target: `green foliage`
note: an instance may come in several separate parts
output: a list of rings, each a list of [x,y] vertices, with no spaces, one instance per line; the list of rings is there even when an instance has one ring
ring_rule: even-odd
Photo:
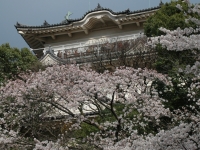
[[[157,45],[156,50],[157,54],[157,58],[153,66],[157,71],[164,74],[168,74],[169,76],[173,76],[177,73],[179,68],[180,68],[184,69],[186,65],[193,65],[196,60],[198,57],[198,55],[196,55],[196,51],[187,50],[183,51],[168,51],[165,49],[164,49],[159,45]]]
[[[164,103],[165,107],[169,108],[170,110],[181,109],[187,105],[195,106],[192,101],[188,101],[187,91],[190,84],[190,77],[184,74],[182,74],[178,71],[180,67],[183,71],[187,65],[193,65],[197,59],[199,54],[198,50],[192,49],[194,50],[176,51],[169,51],[164,48],[160,45],[157,45],[155,49],[157,53],[157,58],[153,66],[157,71],[164,74],[168,74],[172,79],[172,86],[167,86],[161,81],[154,81],[153,86],[155,86],[159,92],[159,96],[166,100]],[[168,3],[164,4],[154,15],[150,17],[144,25],[144,30],[145,34],[149,37],[160,36],[166,34],[159,30],[160,26],[161,27],[171,30],[176,30],[179,26],[182,30],[187,27],[191,27],[196,28],[196,25],[190,21],[188,22],[184,21],[190,17],[183,12],[188,12],[188,5],[181,0],[177,0],[179,1],[175,1]],[[189,15],[194,17],[199,18],[198,14],[190,13]],[[182,7],[183,11],[182,11],[175,6],[179,3]]]
[[[13,79],[16,78],[19,73],[26,71],[30,69],[34,71],[37,71],[38,68],[43,68],[40,66],[42,66],[38,61],[36,57],[26,48],[23,48],[20,50],[16,48],[12,48],[7,42],[6,44],[2,44],[0,47],[0,83],[1,83],[9,79]]]
[[[160,36],[166,34],[159,30],[160,26],[161,27],[171,30],[176,30],[179,26],[182,30],[183,29],[187,27],[191,27],[195,28],[196,27],[194,23],[184,21],[189,17],[183,13],[188,11],[188,5],[184,2],[181,1],[183,0],[179,0],[177,1],[173,1],[162,6],[155,14],[155,15],[151,16],[144,25],[144,30],[145,34],[149,37]],[[160,46],[159,44],[155,49],[157,53],[157,57],[156,61],[153,65],[153,66],[157,71],[161,73],[168,74],[172,76],[176,73],[179,68],[183,68],[187,65],[193,65],[197,57],[197,52],[196,50],[190,51],[192,50],[181,51],[183,52],[172,51],[168,51]],[[175,6],[179,3],[182,7],[183,11],[182,11]],[[197,17],[199,15],[195,14],[191,14],[189,15]]]
[[[153,16],[149,17],[149,18],[144,25],[144,33],[149,37],[159,36],[164,34],[163,32],[158,29],[161,27],[162,27],[166,28],[170,30],[174,30],[178,28],[179,26],[182,30],[183,29],[187,27],[195,27],[195,24],[191,22],[187,23],[184,21],[189,17],[184,15],[184,12],[177,8],[176,7],[177,4],[180,4],[185,12],[186,11],[188,10],[188,5],[187,7],[186,3],[182,2],[182,0],[177,0],[179,1],[167,3],[160,8]]]
[[[33,64],[37,62],[37,58],[30,52],[31,51],[26,48],[22,48],[20,52],[21,52],[21,56],[23,64],[21,68],[24,70],[25,70],[29,69],[32,65]]]
[[[166,106],[165,107],[170,109],[171,111],[179,109],[181,110],[185,108],[184,107],[192,106],[196,107],[196,102],[193,101],[188,95],[188,89],[193,81],[192,81],[190,77],[180,73],[171,78],[171,85],[166,85],[162,82],[164,81],[157,80],[153,82],[152,86],[154,86],[157,90],[159,94],[159,98],[160,97],[166,100],[162,103]],[[197,93],[195,98],[200,98],[200,91],[197,90],[196,93]],[[187,108],[188,110],[193,111],[191,108]],[[200,109],[198,108],[197,108],[198,110]]]
[[[81,129],[75,130],[73,134],[74,134],[75,138],[85,138],[91,134],[91,133],[99,131],[95,126],[90,125],[86,123],[82,123],[81,125]]]

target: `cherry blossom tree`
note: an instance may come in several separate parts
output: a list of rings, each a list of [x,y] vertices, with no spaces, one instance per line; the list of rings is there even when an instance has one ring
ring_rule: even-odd
[[[176,85],[178,87],[187,87],[187,101],[179,108],[170,109],[167,104],[169,100],[162,97],[162,92],[166,93],[175,85],[173,79],[169,76],[158,73],[154,70],[142,69],[136,69],[125,67],[118,68],[113,72],[98,73],[86,67],[74,65],[58,65],[46,68],[46,70],[35,73],[31,73],[21,74],[19,79],[9,82],[0,88],[0,149],[28,149],[41,150],[58,149],[60,150],[76,148],[83,149],[83,145],[89,143],[90,149],[125,149],[196,149],[200,149],[200,65],[198,60],[194,65],[179,69],[176,76],[180,76],[179,81]],[[195,43],[199,34],[189,31],[188,32],[178,29],[172,32],[164,29],[160,29],[167,32],[165,36],[157,37],[151,39],[151,45],[160,44],[170,50],[198,49],[198,43]],[[59,135],[52,132],[56,126],[53,121],[61,117],[64,128]],[[87,136],[72,137],[74,133],[83,130],[86,125],[91,129]],[[189,5],[189,10],[199,14],[199,5],[195,6],[190,5],[188,0],[183,1]],[[161,91],[155,83],[158,81],[165,85]],[[186,36],[185,40],[177,40],[177,36],[182,38]],[[181,74],[185,74],[188,78],[181,78]],[[190,18],[190,20],[199,23],[194,18]],[[174,38],[173,43],[169,37]],[[196,39],[192,43],[191,39]],[[187,47],[188,42],[190,46]]]
[[[97,137],[99,136],[112,138],[116,143],[131,133],[132,129],[136,128],[140,129],[141,134],[147,132],[156,132],[153,130],[147,130],[150,121],[156,126],[160,120],[157,118],[170,115],[169,109],[165,109],[162,104],[162,99],[159,98],[156,93],[149,93],[151,87],[151,83],[155,78],[168,82],[164,75],[158,74],[154,71],[144,70],[140,69],[136,70],[132,68],[117,69],[114,73],[107,72],[100,74],[93,71],[80,69],[76,66],[52,66],[43,71],[29,75],[23,75],[22,77],[24,81],[20,80],[10,81],[6,86],[1,88],[2,122],[3,128],[20,132],[21,128],[27,128],[26,132],[31,132],[31,136],[34,138],[38,138],[41,134],[39,129],[41,122],[45,117],[59,115],[58,111],[63,115],[67,115],[66,123],[70,123],[73,119],[75,121],[71,127],[71,130],[80,128],[82,123],[86,123],[97,128],[99,132],[87,140],[95,142]],[[107,114],[110,117],[111,121],[105,120]],[[128,118],[133,117],[132,121]],[[96,117],[87,114],[89,113]],[[122,107],[119,109],[116,107]],[[57,112],[57,114],[52,113]]]
[[[1,144],[13,147],[17,145],[22,146],[22,145],[31,146],[36,145],[34,149],[45,149],[45,144],[47,148],[55,147],[66,148],[66,142],[61,141],[65,139],[69,132],[75,129],[80,130],[83,123],[94,126],[97,130],[86,137],[83,142],[87,141],[99,148],[109,148],[113,146],[121,148],[132,147],[136,146],[137,141],[149,142],[153,142],[152,139],[157,140],[162,135],[165,140],[170,133],[174,132],[175,128],[179,129],[176,124],[181,126],[180,121],[185,120],[189,117],[192,120],[199,121],[198,113],[196,107],[194,112],[190,112],[179,110],[172,112],[167,108],[164,107],[163,103],[165,100],[159,97],[157,92],[151,83],[154,79],[162,80],[165,84],[169,85],[171,81],[167,77],[154,71],[129,68],[118,68],[114,73],[107,72],[100,74],[93,71],[84,69],[74,65],[69,66],[56,66],[50,67],[43,71],[28,75],[22,75],[24,81],[20,80],[10,81],[6,86],[1,88],[1,107],[2,112],[1,116],[1,132],[3,136]],[[71,124],[70,128],[60,137],[60,140],[52,142],[39,141],[37,140],[43,133],[40,129],[43,120],[50,116],[56,117],[59,112],[63,115],[68,115],[65,119],[65,124]],[[194,140],[198,137],[198,131],[195,124],[188,124],[190,127],[187,132],[194,132],[189,139],[194,138],[193,145],[199,142]],[[31,132],[32,143],[24,144],[27,139],[24,133],[21,133],[22,127],[27,128],[26,132]],[[190,88],[191,92],[190,98],[195,97],[193,91],[199,88],[198,85],[194,85]],[[199,108],[199,101],[193,99],[197,104]],[[180,141],[180,146],[185,140],[183,137],[184,141]],[[153,138],[149,141],[145,138]],[[177,139],[173,139],[171,145],[173,147],[173,141]],[[177,133],[181,138],[182,135]],[[93,114],[88,116],[88,113]],[[168,128],[170,131],[165,131]],[[154,146],[161,146],[159,144]]]

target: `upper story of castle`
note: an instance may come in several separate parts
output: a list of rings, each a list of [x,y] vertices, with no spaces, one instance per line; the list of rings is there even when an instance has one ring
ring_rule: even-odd
[[[144,22],[158,10],[161,6],[140,10],[132,11],[128,9],[120,12],[115,12],[110,9],[102,7],[99,3],[96,8],[84,14],[82,18],[76,19],[68,19],[68,16],[64,20],[57,24],[49,24],[46,20],[42,25],[38,26],[32,26],[24,25],[18,22],[15,26],[19,34],[20,34],[36,55],[39,59],[44,56],[49,47],[53,50],[56,57],[60,51],[64,51],[72,49],[77,48],[77,52],[84,50],[80,47],[85,47],[87,46],[120,40],[126,40],[135,39],[143,33],[143,26]]]

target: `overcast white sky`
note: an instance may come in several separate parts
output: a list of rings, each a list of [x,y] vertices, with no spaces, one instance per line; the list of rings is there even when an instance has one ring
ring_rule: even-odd
[[[0,0],[0,45],[4,43],[10,43],[11,47],[15,47],[19,48],[28,47],[28,46],[22,37],[18,34],[16,29],[15,29],[14,25],[18,22],[25,25],[42,25],[45,19],[49,24],[54,24],[59,23],[64,20],[64,18],[68,11],[72,12],[74,14],[69,18],[74,19],[81,18],[86,12],[95,8],[96,8],[98,3],[105,8],[109,8],[116,12],[125,10],[129,8],[131,11],[149,8],[150,7],[154,7],[159,5],[160,0]],[[199,3],[200,0],[191,0],[192,3]],[[161,0],[165,3],[171,0]]]

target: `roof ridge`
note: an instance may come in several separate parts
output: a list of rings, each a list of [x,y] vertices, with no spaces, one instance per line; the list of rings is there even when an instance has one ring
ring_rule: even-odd
[[[43,23],[43,25],[37,26],[31,26],[23,25],[17,22],[15,26],[17,29],[17,27],[26,28],[42,28],[51,27],[63,25],[68,25],[74,22],[80,21],[84,19],[87,15],[94,12],[103,11],[108,11],[114,15],[119,15],[124,14],[128,15],[138,13],[152,10],[157,9],[159,9],[161,6],[160,5],[156,7],[146,8],[148,9],[143,9],[131,11],[130,12],[129,8],[123,11],[115,12],[109,8],[105,8],[103,7],[98,3],[97,7],[95,9],[91,10],[90,10],[84,14],[81,18],[77,19],[67,19],[62,21],[62,22],[55,24],[50,24],[46,22]]]

